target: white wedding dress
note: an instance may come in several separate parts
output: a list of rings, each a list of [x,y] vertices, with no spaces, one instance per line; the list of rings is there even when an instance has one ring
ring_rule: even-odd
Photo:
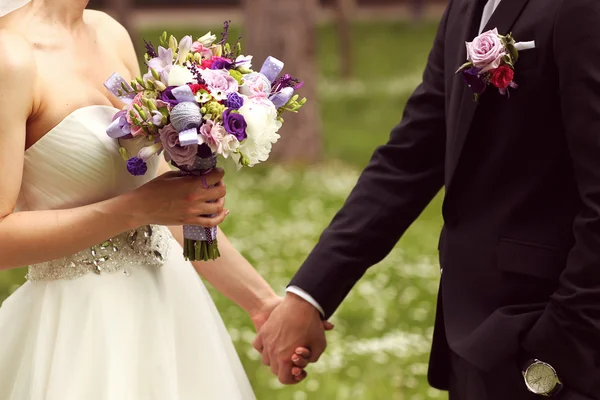
[[[184,260],[181,247],[165,227],[151,226],[128,232],[69,257],[29,267],[28,281],[3,303],[0,309],[0,400],[243,400],[255,398],[230,338],[210,296],[190,263]],[[131,176],[127,171],[116,142],[104,133],[117,109],[104,106],[92,106],[76,110],[26,152],[23,179],[17,209],[22,211],[71,208],[100,201],[138,187],[156,176],[158,157],[148,164],[148,173],[142,177]]]

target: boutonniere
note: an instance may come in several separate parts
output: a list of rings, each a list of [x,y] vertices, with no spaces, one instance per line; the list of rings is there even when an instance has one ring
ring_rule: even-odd
[[[502,95],[509,95],[509,88],[515,89],[519,86],[514,82],[514,68],[519,56],[519,51],[534,47],[534,42],[516,43],[511,34],[501,36],[496,28],[478,35],[472,42],[466,42],[467,54],[467,62],[458,69],[457,73],[462,73],[465,83],[472,89],[476,102],[490,85],[496,87]]]

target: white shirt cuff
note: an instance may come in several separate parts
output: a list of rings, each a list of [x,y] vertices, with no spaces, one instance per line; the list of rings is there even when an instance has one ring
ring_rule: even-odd
[[[290,286],[286,288],[286,292],[292,293],[300,297],[315,307],[321,314],[323,317],[325,314],[323,309],[320,305],[313,297],[302,289],[296,286]]]

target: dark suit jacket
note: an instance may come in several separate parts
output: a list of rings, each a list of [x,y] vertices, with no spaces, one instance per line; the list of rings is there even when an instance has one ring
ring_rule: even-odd
[[[600,400],[600,0],[503,0],[484,30],[498,28],[500,35],[512,32],[517,42],[535,40],[537,49],[521,51],[515,70],[518,88],[507,98],[491,88],[475,103],[470,90],[455,72],[466,59],[465,41],[473,39],[479,19],[474,0],[451,0],[444,15],[420,85],[406,105],[401,123],[393,129],[388,143],[378,148],[348,199],[291,283],[313,295],[329,317],[368,268],[383,259],[436,193],[445,185],[446,194],[443,206],[444,225],[440,242],[440,258],[443,269],[429,378],[435,387],[446,388],[445,359],[449,348],[485,371],[509,357],[517,358],[521,352],[554,365],[567,387]]]

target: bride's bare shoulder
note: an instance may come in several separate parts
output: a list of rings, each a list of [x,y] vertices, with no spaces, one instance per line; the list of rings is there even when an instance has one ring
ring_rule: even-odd
[[[133,44],[129,33],[125,27],[115,19],[105,12],[94,10],[86,10],[84,17],[86,22],[94,27],[98,34],[100,39],[113,49],[118,52],[121,59],[128,67],[131,71],[133,75],[137,75],[137,58]]]
[[[115,41],[120,42],[124,41],[127,42],[132,42],[129,34],[125,27],[110,15],[104,12],[96,10],[86,10],[84,16],[85,21],[89,24],[93,26],[96,31],[100,34],[103,39],[107,39],[114,43]]]
[[[36,68],[32,45],[27,38],[18,32],[8,28],[0,28],[0,54],[2,54],[2,61],[0,64],[0,77],[6,77],[14,81],[16,77],[28,76],[28,80],[31,81],[35,75]]]

